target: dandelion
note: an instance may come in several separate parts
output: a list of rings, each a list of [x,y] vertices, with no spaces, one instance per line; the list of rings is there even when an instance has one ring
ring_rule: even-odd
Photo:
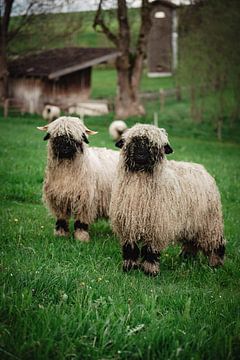
[[[45,226],[41,225],[41,229],[45,228],[43,227]]]
[[[62,300],[65,301],[67,301],[68,297],[68,296],[65,292],[62,296]]]
[[[102,279],[100,276],[98,279],[99,282],[103,280]]]
[[[16,222],[20,221],[16,218],[13,220]]]

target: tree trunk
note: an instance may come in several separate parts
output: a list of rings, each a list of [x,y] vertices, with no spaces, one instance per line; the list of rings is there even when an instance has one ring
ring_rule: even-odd
[[[115,106],[116,117],[124,119],[128,117],[137,115],[141,116],[145,114],[144,108],[141,104],[138,97],[138,88],[134,87],[131,80],[129,58],[128,54],[121,56],[117,59],[116,63],[117,75],[118,79],[117,90],[117,94]]]
[[[1,90],[3,99],[6,99],[8,96],[8,76],[7,55],[7,50],[8,30],[11,12],[13,3],[14,0],[5,0],[2,8],[0,12],[1,13],[0,22],[0,84],[2,88]]]
[[[151,18],[150,14],[151,10],[151,3],[147,0],[142,0],[140,29],[134,57],[130,51],[130,43],[131,33],[128,18],[127,0],[118,0],[117,14],[118,28],[118,34],[114,34],[106,24],[103,17],[102,6],[103,0],[100,0],[98,9],[95,18],[93,26],[95,28],[100,27],[102,32],[111,40],[121,53],[116,62],[117,78],[117,95],[115,105],[116,116],[123,119],[132,116],[137,115],[141,116],[145,114],[144,108],[139,99],[138,92],[142,73],[144,57],[146,53],[147,41],[148,36],[151,26]]]
[[[3,99],[9,98],[8,97],[8,71],[6,55],[5,44],[4,40],[2,38],[2,33],[0,36],[0,77],[1,91],[1,95]]]

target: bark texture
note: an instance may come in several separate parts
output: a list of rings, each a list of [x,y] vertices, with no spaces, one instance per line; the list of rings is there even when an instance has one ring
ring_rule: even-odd
[[[128,17],[128,10],[126,0],[117,0],[117,11],[118,33],[114,34],[104,20],[102,6],[103,0],[100,0],[98,10],[97,10],[93,26],[97,30],[104,33],[107,37],[117,48],[122,54],[116,59],[117,81],[117,93],[115,106],[116,116],[123,119],[134,115],[145,115],[145,110],[139,99],[138,93],[143,67],[143,62],[145,57],[148,37],[151,26],[151,18],[150,14],[151,10],[151,5],[148,0],[142,0],[140,26],[136,48],[134,53],[130,50],[131,44],[131,32]]]

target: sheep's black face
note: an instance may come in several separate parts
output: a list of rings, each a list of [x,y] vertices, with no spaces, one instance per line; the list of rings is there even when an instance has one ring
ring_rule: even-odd
[[[51,140],[51,144],[54,156],[59,159],[70,159],[68,160],[74,159],[75,156],[78,150],[83,151],[82,144],[81,142],[77,142],[73,137],[65,135],[61,135],[56,137]]]
[[[139,137],[137,136],[132,139],[130,143],[126,145],[125,152],[125,163],[127,170],[134,172],[142,171],[152,173],[154,168],[154,167],[158,161],[160,161],[161,157],[161,153],[159,148],[155,145],[151,143],[147,137]]]

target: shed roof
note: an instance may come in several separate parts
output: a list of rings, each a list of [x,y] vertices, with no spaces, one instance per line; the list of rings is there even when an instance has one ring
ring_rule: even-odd
[[[39,77],[43,78],[54,79],[100,63],[115,58],[120,54],[116,49],[108,48],[88,48],[70,47],[68,48],[47,50],[15,59],[9,63],[9,72],[12,77]]]
[[[154,0],[156,1],[152,1],[151,4],[152,5],[161,5],[174,9],[176,9],[180,6],[168,0]]]

